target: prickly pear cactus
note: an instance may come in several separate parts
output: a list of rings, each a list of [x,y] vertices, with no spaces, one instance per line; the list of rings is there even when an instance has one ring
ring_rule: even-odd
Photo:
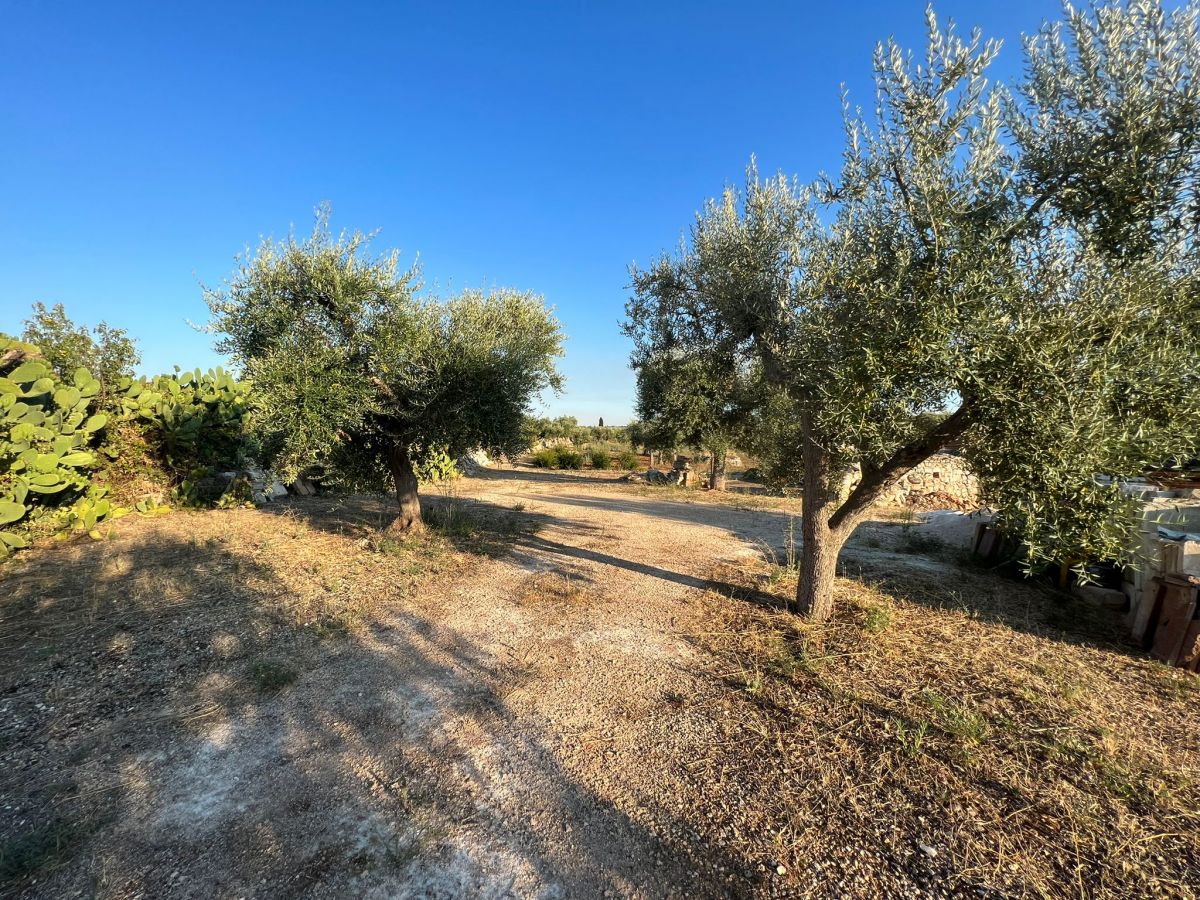
[[[123,414],[136,418],[152,435],[169,465],[184,472],[194,467],[230,462],[236,456],[242,440],[242,420],[248,404],[248,385],[235,380],[229,373],[219,367],[204,373],[199,370],[125,381],[119,387]]]
[[[98,463],[91,449],[97,434],[107,425],[107,415],[90,411],[101,384],[85,369],[78,369],[69,383],[60,381],[41,359],[35,347],[0,336],[0,557],[27,544],[30,531],[81,530],[99,537],[98,525],[125,512],[107,501],[104,488],[91,484],[90,472]]]

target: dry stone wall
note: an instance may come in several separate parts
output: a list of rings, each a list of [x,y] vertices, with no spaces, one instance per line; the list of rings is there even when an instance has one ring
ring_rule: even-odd
[[[967,468],[962,457],[941,452],[929,458],[915,467],[900,479],[890,492],[880,500],[880,505],[912,508],[922,510],[943,509],[974,510],[980,508],[981,504],[978,479]],[[847,494],[858,482],[861,476],[856,472],[848,483]]]

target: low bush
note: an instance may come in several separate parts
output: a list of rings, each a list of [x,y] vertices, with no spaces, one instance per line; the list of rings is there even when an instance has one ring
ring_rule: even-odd
[[[559,467],[559,452],[557,448],[549,447],[540,450],[534,453],[531,462],[535,467],[544,468],[555,468]]]
[[[607,470],[611,467],[612,461],[612,456],[606,449],[598,448],[593,448],[589,454],[589,460],[592,467],[599,470]]]
[[[242,418],[248,402],[248,387],[221,370],[165,375],[152,379],[123,379],[108,400],[110,412],[96,411],[103,385],[85,368],[79,368],[68,378],[61,378],[36,346],[0,335],[0,502],[0,556],[27,545],[31,536],[77,531],[101,538],[100,525],[134,510],[143,514],[145,495],[170,492],[187,502],[191,485],[215,468],[236,466],[243,448]],[[155,500],[154,511],[169,509]]]
[[[618,457],[618,464],[621,469],[628,471],[634,471],[640,466],[640,459],[638,455],[631,450],[627,450],[620,453]]]
[[[583,469],[584,460],[583,455],[577,451],[570,449],[560,449],[558,453],[558,468],[578,470]]]

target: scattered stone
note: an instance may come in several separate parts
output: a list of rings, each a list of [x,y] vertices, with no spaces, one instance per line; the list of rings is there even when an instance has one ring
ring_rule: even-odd
[[[924,844],[920,844],[919,847],[922,853],[923,853],[930,858],[935,858],[937,855],[937,849],[931,846]]]
[[[300,476],[290,485],[289,490],[294,493],[301,496],[311,496],[316,494],[316,488],[315,484],[303,476]]]
[[[229,476],[231,488],[235,480],[244,480],[249,489],[250,499],[257,504],[262,504],[287,496],[289,489],[277,478],[273,474],[255,466],[250,466],[241,472],[235,472],[221,473],[222,477]]]
[[[1098,608],[1119,611],[1123,610],[1127,604],[1127,597],[1123,591],[1095,585],[1075,585],[1071,591],[1074,596]]]
[[[645,473],[645,479],[648,483],[655,484],[684,484],[687,474],[687,470],[674,469],[669,472],[664,472],[656,468],[652,468]]]
[[[492,466],[493,462],[485,451],[481,449],[477,449],[459,457],[456,461],[458,469],[465,475],[471,476],[476,475]]]

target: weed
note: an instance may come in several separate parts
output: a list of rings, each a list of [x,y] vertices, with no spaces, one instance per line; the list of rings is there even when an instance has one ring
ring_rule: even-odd
[[[864,632],[875,634],[881,633],[889,628],[892,621],[892,613],[890,608],[882,604],[873,604],[867,608],[863,624]]]
[[[557,448],[550,447],[537,451],[530,460],[535,467],[544,468],[558,468],[560,464],[559,453]]]
[[[895,722],[895,731],[897,740],[906,756],[913,759],[920,753],[929,725],[928,721],[922,719],[917,723],[911,723],[906,724],[905,720],[897,718]]]
[[[772,586],[776,586],[794,581],[797,576],[797,570],[782,566],[773,566],[767,574],[767,582]]]
[[[922,691],[921,697],[935,714],[935,724],[942,730],[968,743],[980,743],[986,739],[988,732],[987,721],[981,714],[934,691],[927,689]]]
[[[803,641],[794,646],[781,634],[777,632],[767,633],[760,655],[764,667],[769,673],[781,677],[790,678],[799,673],[815,678],[826,661],[823,657],[812,655]]]
[[[251,667],[251,676],[258,689],[265,693],[273,693],[293,683],[298,677],[296,670],[287,664],[273,659],[261,659],[254,662]]]
[[[410,548],[411,541],[404,537],[393,536],[385,532],[375,532],[368,537],[368,546],[375,552],[390,556],[400,556],[405,554]],[[320,570],[317,563],[313,562],[307,567],[310,572],[317,574]]]
[[[634,471],[640,466],[640,459],[638,455],[631,450],[621,451],[617,459],[619,468],[628,471]]]
[[[1174,699],[1183,700],[1200,697],[1200,676],[1190,674],[1177,668],[1156,662],[1152,670],[1156,682]]]

